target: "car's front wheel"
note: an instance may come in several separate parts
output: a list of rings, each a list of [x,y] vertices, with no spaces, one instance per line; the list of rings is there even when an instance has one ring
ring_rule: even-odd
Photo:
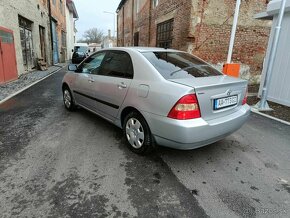
[[[141,114],[138,113],[134,111],[132,112],[131,112],[125,117],[123,125],[123,129],[124,133],[129,149],[138,154],[142,154],[142,155],[150,153],[154,148],[154,146],[152,136],[148,125],[146,121]]]
[[[64,87],[63,90],[63,99],[64,105],[67,110],[72,111],[75,109],[75,106],[71,92],[68,87]]]

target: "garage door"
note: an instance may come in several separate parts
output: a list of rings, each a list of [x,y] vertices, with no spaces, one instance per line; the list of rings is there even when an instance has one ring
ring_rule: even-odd
[[[5,83],[14,80],[18,78],[17,70],[16,57],[14,42],[13,31],[5,28],[4,27],[0,27],[0,83]]]

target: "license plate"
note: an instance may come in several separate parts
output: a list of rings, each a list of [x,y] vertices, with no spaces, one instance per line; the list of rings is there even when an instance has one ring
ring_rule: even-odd
[[[224,98],[214,99],[214,110],[218,110],[224,108],[236,105],[238,101],[238,96],[236,95],[233,96],[225,97]]]

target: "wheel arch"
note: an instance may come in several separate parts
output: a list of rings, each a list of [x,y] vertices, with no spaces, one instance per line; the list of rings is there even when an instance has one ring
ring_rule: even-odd
[[[63,82],[62,86],[62,90],[63,92],[64,88],[68,88],[71,92],[71,90],[69,86],[66,82]]]
[[[145,117],[139,110],[132,106],[128,106],[126,107],[122,110],[120,117],[121,125],[123,128],[124,121],[126,116],[130,113],[134,111],[135,112],[136,112],[142,116],[146,122],[149,127],[148,121],[145,118]]]

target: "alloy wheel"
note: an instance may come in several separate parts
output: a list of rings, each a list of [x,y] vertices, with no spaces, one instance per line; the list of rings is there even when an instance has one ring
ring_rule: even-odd
[[[144,130],[142,124],[135,118],[131,118],[127,121],[126,126],[126,136],[128,141],[133,148],[137,149],[141,148],[144,142]]]
[[[70,107],[72,103],[71,102],[72,99],[69,91],[68,90],[64,90],[63,99],[64,97],[64,103],[67,108],[71,108]]]

